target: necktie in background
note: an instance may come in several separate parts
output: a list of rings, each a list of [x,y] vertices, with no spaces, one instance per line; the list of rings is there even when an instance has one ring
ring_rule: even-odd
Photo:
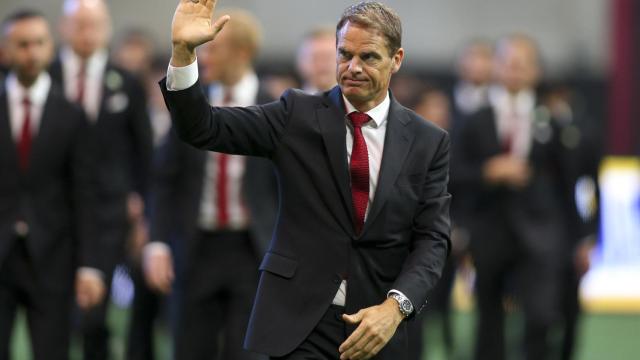
[[[228,205],[228,165],[229,155],[222,153],[217,153],[217,171],[216,188],[217,202],[216,206],[217,212],[217,227],[221,229],[225,228],[228,224],[229,220]],[[224,92],[224,96],[222,106],[230,106],[232,103],[232,98],[231,89],[225,87]]]
[[[25,173],[27,169],[29,164],[29,159],[31,148],[32,143],[31,122],[31,102],[27,96],[22,101],[24,112],[24,118],[18,144],[19,163],[20,169]]]
[[[366,142],[362,133],[362,126],[371,119],[366,113],[358,112],[351,112],[348,116],[353,126],[353,144],[350,162],[352,200],[355,216],[355,228],[358,235],[362,230],[365,219],[365,215],[368,204],[369,194],[369,163],[368,152]]]

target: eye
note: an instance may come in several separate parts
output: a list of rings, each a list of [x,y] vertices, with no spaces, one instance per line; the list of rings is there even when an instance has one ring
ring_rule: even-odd
[[[352,57],[352,55],[348,52],[343,49],[339,49],[338,52],[339,58],[342,60],[350,60]]]

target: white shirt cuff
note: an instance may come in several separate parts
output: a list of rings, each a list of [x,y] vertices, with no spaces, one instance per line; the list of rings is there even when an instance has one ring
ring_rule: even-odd
[[[387,294],[387,298],[393,293],[399,294],[401,296],[408,299],[410,303],[411,303],[411,302],[407,296],[403,293],[401,291],[394,289],[390,289]],[[415,307],[411,304],[413,309],[414,309],[415,312]]]
[[[143,257],[148,258],[146,257],[152,256],[159,253],[171,253],[171,251],[169,247],[166,243],[159,241],[154,241],[145,245],[143,249]]]
[[[199,74],[198,71],[197,59],[192,63],[183,67],[175,67],[170,64],[168,65],[166,86],[168,91],[178,91],[186,89],[192,86],[197,82]]]
[[[92,276],[99,278],[103,280],[104,280],[104,275],[102,271],[95,268],[89,267],[79,267],[77,271],[79,273],[77,274]]]

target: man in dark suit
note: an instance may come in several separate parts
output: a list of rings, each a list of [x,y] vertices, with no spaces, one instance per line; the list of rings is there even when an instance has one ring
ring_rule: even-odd
[[[104,273],[82,271],[78,272],[78,285],[101,282],[109,289],[113,270],[118,263],[123,261],[128,228],[128,211],[127,206],[129,197],[144,197],[147,186],[151,159],[152,143],[151,129],[146,110],[146,99],[143,87],[130,75],[109,63],[107,48],[111,31],[110,19],[107,5],[101,0],[65,0],[61,34],[65,44],[61,49],[59,58],[50,69],[52,78],[63,86],[67,98],[81,105],[89,120],[91,132],[100,151],[94,160],[99,165],[97,179],[99,206],[97,210],[97,225],[99,229],[99,240],[105,250],[102,256]],[[96,359],[107,358],[108,332],[105,323],[108,296],[101,305],[84,316],[82,320],[85,354],[87,358]]]
[[[399,17],[385,5],[373,2],[361,3],[346,10],[337,26],[337,75],[339,86],[321,95],[309,95],[294,90],[286,92],[278,103],[242,108],[210,107],[198,84],[195,47],[213,39],[229,18],[224,16],[211,25],[215,1],[184,1],[178,5],[173,22],[173,52],[167,80],[160,83],[178,135],[194,146],[220,152],[259,156],[271,159],[277,170],[281,204],[275,233],[260,267],[261,275],[245,341],[245,348],[277,358],[365,359],[375,356],[380,359],[407,358],[405,318],[413,316],[423,308],[428,292],[437,282],[449,249],[448,138],[446,133],[395,102],[388,90],[389,79],[399,69],[404,55]]]
[[[68,359],[71,311],[74,275],[77,265],[95,267],[96,258],[88,255],[97,248],[88,242],[93,240],[91,221],[92,177],[92,154],[85,116],[80,109],[67,101],[62,90],[55,85],[45,70],[52,58],[53,44],[49,27],[44,17],[37,12],[23,11],[9,16],[2,25],[2,36],[11,71],[0,89],[0,199],[0,359],[8,359],[10,339],[18,306],[24,306],[31,337],[32,352],[35,359]],[[99,302],[102,295],[100,289],[90,288],[83,294],[85,307]]]
[[[176,338],[176,358],[183,359],[216,358],[225,359],[256,359],[256,354],[242,350],[242,341],[248,320],[258,279],[258,266],[273,232],[277,210],[277,190],[274,169],[270,162],[263,159],[205,152],[184,144],[173,133],[159,155],[157,184],[153,192],[153,241],[145,249],[145,272],[151,286],[163,292],[169,292],[173,278],[172,252],[167,245],[172,237],[181,243],[185,255],[179,263],[184,265],[181,287]],[[225,14],[231,15],[233,20],[217,38],[199,49],[199,55],[203,82],[212,84],[206,89],[212,104],[231,106],[248,106],[273,100],[261,86],[252,66],[258,50],[260,35],[258,22],[251,14],[238,10],[226,10]],[[223,340],[221,347],[217,340],[220,336]]]
[[[568,218],[575,215],[564,208],[565,186],[565,154],[558,125],[537,103],[535,88],[540,72],[537,48],[533,40],[523,35],[512,35],[498,42],[496,53],[496,72],[499,83],[489,91],[490,106],[481,109],[465,121],[453,152],[452,173],[458,183],[466,188],[465,193],[472,202],[468,224],[471,234],[471,251],[477,272],[476,287],[479,318],[476,333],[475,359],[505,359],[503,299],[507,292],[514,292],[523,312],[525,321],[524,350],[527,359],[545,359],[549,354],[546,338],[550,327],[558,316],[558,278],[563,244],[566,238]]]

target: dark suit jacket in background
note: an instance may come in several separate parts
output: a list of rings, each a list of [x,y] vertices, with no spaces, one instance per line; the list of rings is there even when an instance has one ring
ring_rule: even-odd
[[[86,119],[81,109],[67,102],[61,89],[52,84],[42,114],[38,131],[33,139],[28,170],[23,174],[18,165],[18,151],[11,130],[6,89],[3,83],[0,89],[0,174],[0,260],[0,264],[15,241],[19,241],[15,231],[15,224],[20,218],[28,224],[29,232],[26,245],[37,274],[42,277],[44,286],[62,286],[68,291],[73,278],[73,272],[78,265],[98,267],[101,249],[96,246],[93,219],[93,193],[95,185],[92,142],[88,135]]]
[[[277,170],[281,204],[275,235],[260,267],[262,272],[245,341],[246,349],[274,356],[282,356],[294,350],[311,332],[330,305],[344,275],[349,276],[345,311],[349,313],[384,302],[388,290],[395,288],[407,295],[418,311],[422,309],[429,291],[438,280],[447,255],[450,226],[448,212],[450,197],[447,191],[449,138],[445,132],[428,123],[393,100],[390,107],[383,159],[374,201],[361,234],[355,234],[345,138],[346,134],[344,104],[338,87],[320,96],[308,95],[298,91],[287,91],[279,102],[243,108],[211,108],[197,83],[189,89],[173,92],[166,91],[166,84],[163,80],[160,85],[173,118],[176,131],[182,139],[199,148],[222,152],[271,158]],[[406,332],[403,324],[377,358],[394,359],[406,357]]]
[[[198,222],[202,197],[204,176],[207,159],[210,153],[193,147],[179,140],[175,132],[171,130],[167,141],[159,151],[155,161],[155,174],[151,194],[152,229],[151,240],[171,243],[170,239],[175,238],[185,242],[188,260],[198,227]],[[275,176],[275,170],[270,162],[264,159],[249,156],[246,160],[245,174],[243,178],[242,191],[249,213],[249,230],[255,253],[260,259],[264,255],[272,236],[278,210],[277,180]],[[261,87],[257,95],[256,103],[263,104],[272,100]]]
[[[122,258],[127,228],[127,216],[126,199],[129,192],[137,192],[145,197],[149,185],[152,150],[152,133],[146,107],[146,97],[143,88],[130,74],[108,63],[106,67],[103,79],[102,99],[97,119],[90,129],[98,151],[93,160],[97,165],[97,202],[97,225],[100,229],[101,240],[108,252],[103,254],[103,266],[109,273]],[[61,64],[59,58],[49,69],[54,82],[62,85],[64,80]]]

